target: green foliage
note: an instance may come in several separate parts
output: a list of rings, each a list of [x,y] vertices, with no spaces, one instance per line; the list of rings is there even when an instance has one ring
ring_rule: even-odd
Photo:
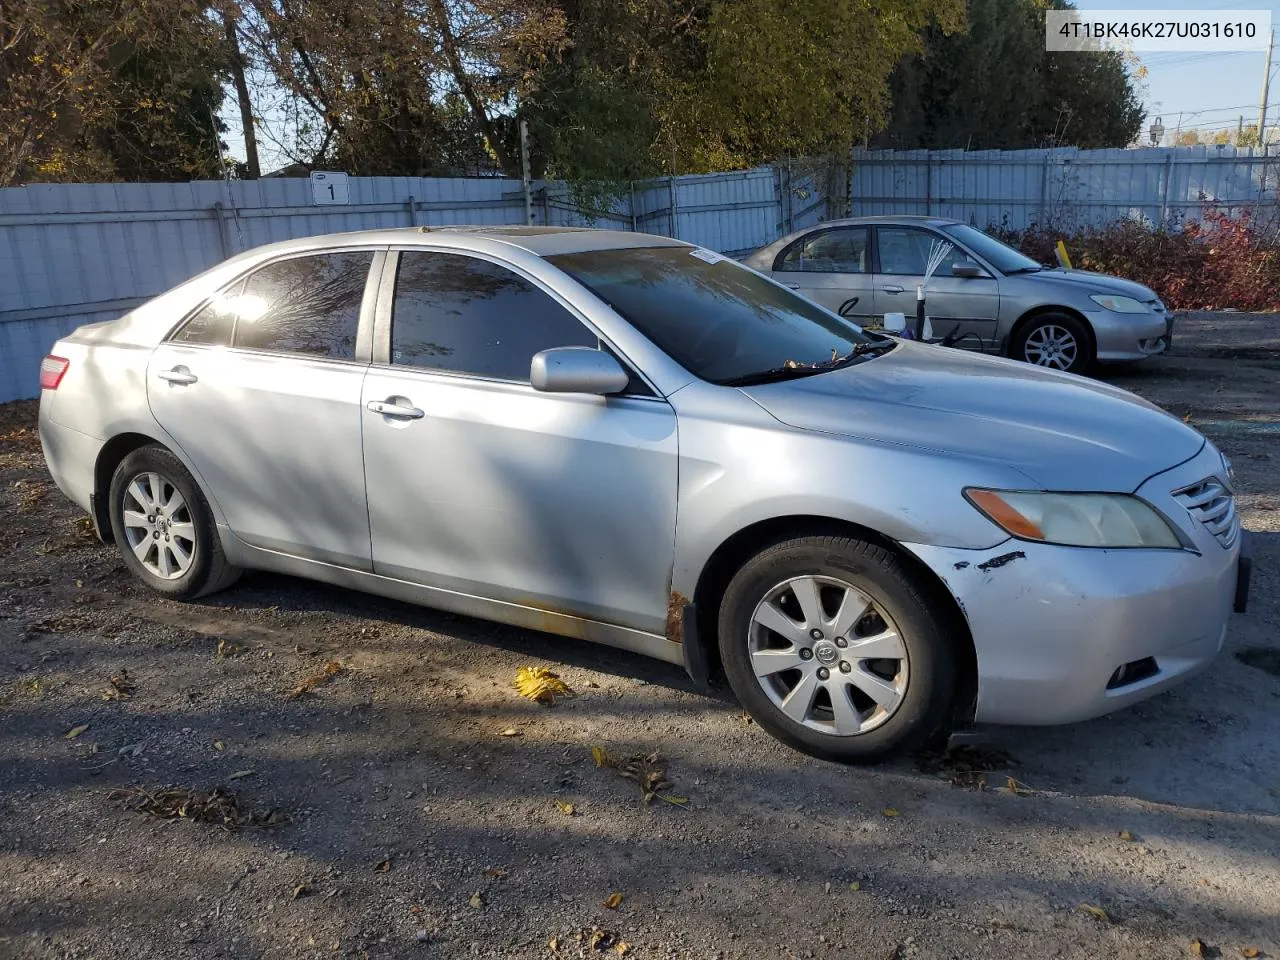
[[[875,139],[875,145],[902,148],[943,148],[1008,149],[1068,144],[1083,148],[1124,147],[1138,138],[1145,117],[1127,64],[1119,53],[1051,53],[1044,50],[1044,10],[1072,8],[1061,0],[969,0],[967,31],[948,36],[935,29],[927,32],[924,53],[904,59],[892,76],[893,112],[886,132]]]

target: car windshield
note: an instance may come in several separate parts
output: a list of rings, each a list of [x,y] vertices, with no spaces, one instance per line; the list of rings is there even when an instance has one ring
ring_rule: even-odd
[[[666,246],[658,247],[596,250],[550,256],[547,260],[589,289],[687,370],[702,379],[721,385],[776,375],[778,379],[820,372],[822,366],[884,341],[731,260],[698,248]]]
[[[1043,269],[1039,263],[996,239],[970,226],[963,224],[948,224],[941,227],[942,231],[958,241],[1003,273],[1033,272]]]

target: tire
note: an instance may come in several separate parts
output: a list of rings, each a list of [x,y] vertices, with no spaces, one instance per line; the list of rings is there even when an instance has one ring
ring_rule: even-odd
[[[846,537],[810,536],[780,542],[751,557],[730,581],[720,607],[718,630],[722,663],[730,686],[753,719],[779,740],[814,757],[845,763],[876,763],[917,749],[946,731],[955,690],[957,662],[947,623],[931,590],[899,556],[875,544]],[[872,659],[851,656],[859,646],[883,656]],[[816,603],[821,607],[818,617],[804,613]],[[756,666],[771,672],[757,679]]]
[[[1085,323],[1068,313],[1042,313],[1024,324],[1017,332],[1011,345],[1010,355],[1014,358],[1030,364],[1075,374],[1085,374],[1095,362],[1093,339]]]
[[[236,580],[242,571],[227,562],[207,501],[192,477],[175,454],[157,444],[136,449],[124,458],[114,472],[109,490],[109,514],[112,531],[125,563],[136,577],[157,592],[176,599],[192,599],[224,589]]]

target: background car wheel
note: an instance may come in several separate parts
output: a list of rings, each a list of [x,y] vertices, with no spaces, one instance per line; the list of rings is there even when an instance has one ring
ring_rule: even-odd
[[[1019,330],[1012,345],[1011,355],[1015,358],[1031,364],[1081,375],[1090,368],[1094,360],[1092,340],[1084,323],[1071,315],[1059,313],[1046,313],[1032,319]]]
[[[915,749],[943,731],[953,698],[956,660],[946,624],[924,586],[898,556],[874,544],[845,537],[803,537],[770,546],[749,560],[729,582],[719,613],[719,643],[724,670],[736,695],[755,721],[781,741],[817,757],[847,763],[872,763]]]
[[[226,561],[208,504],[192,477],[175,455],[161,446],[147,446],[131,452],[115,469],[110,488],[110,518],[113,535],[128,568],[152,589],[177,599],[190,599],[228,587],[241,572]]]

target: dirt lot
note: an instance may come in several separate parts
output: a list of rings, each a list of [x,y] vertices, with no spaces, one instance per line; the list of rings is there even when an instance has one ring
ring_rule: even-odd
[[[1176,356],[1106,375],[1197,424],[1234,458],[1257,563],[1251,612],[1236,619],[1226,652],[1211,672],[1174,692],[1103,720],[1054,730],[998,729],[968,762],[987,771],[915,760],[867,771],[814,762],[780,746],[747,721],[727,691],[696,694],[678,669],[630,655],[272,576],[248,575],[229,592],[189,606],[161,601],[133,584],[112,550],[96,544],[45,475],[30,403],[0,407],[0,958],[423,957],[937,958],[1280,956],[1280,322],[1211,316],[1183,323]],[[169,786],[207,790],[220,785],[235,794],[244,828],[160,819],[131,808]],[[592,762],[593,745],[620,757],[659,751],[673,794],[689,797],[687,808],[660,800],[645,806],[636,784]],[[510,683],[524,665],[553,667],[578,694],[549,708],[517,698]],[[336,659],[342,670],[295,699],[289,692]]]

